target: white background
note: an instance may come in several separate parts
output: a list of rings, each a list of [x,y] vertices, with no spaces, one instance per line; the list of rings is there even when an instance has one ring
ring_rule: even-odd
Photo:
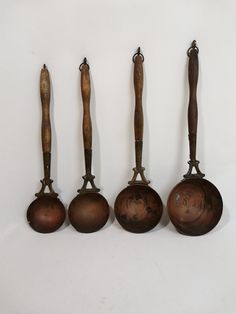
[[[198,314],[236,314],[236,255],[235,251],[236,239],[235,183],[236,165],[236,98],[235,94],[236,46],[236,1],[190,0],[173,1],[169,0],[148,1],[126,0],[113,1],[71,0],[64,1],[52,0],[30,1],[0,0],[0,102],[1,106],[0,123],[0,173],[1,177],[0,206],[0,314],[7,314]],[[97,184],[112,207],[116,196],[131,178],[134,161],[133,116],[134,100],[132,74],[133,69],[132,58],[139,44],[145,57],[145,81],[143,100],[145,119],[143,163],[152,186],[157,190],[165,204],[169,192],[187,170],[188,153],[187,124],[186,116],[188,99],[187,60],[186,52],[193,39],[197,40],[200,51],[199,56],[200,67],[198,93],[199,114],[197,158],[201,161],[200,168],[221,192],[224,200],[224,214],[218,226],[210,233],[201,237],[189,237],[178,234],[164,214],[161,224],[154,231],[139,235],[126,232],[115,222],[110,221],[103,230],[93,234],[79,234],[68,223],[56,233],[45,235],[36,233],[27,225],[25,217],[26,209],[40,188],[39,180],[43,177],[40,133],[41,121],[41,107],[39,95],[39,76],[42,65],[46,63],[51,75],[53,94],[51,104],[51,113],[53,137],[52,156],[52,174],[55,189],[60,193],[61,200],[68,205],[81,185],[84,172],[81,125],[82,107],[79,87],[80,81],[79,66],[85,55],[91,67],[92,90],[91,108],[93,123],[93,166]]]

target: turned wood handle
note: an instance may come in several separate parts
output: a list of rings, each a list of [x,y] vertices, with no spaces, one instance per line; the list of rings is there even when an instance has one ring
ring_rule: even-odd
[[[143,139],[143,116],[142,101],[143,81],[143,57],[141,54],[137,53],[134,57],[134,80],[135,100],[135,111],[134,120],[135,140],[138,141],[142,141]]]
[[[197,129],[198,112],[197,103],[197,94],[198,72],[198,53],[199,51],[196,45],[196,41],[193,41],[192,45],[191,46],[188,51],[189,61],[188,69],[189,89],[190,93],[189,94],[188,119],[189,138],[190,154],[190,160],[195,162],[196,158],[196,151]]]
[[[50,113],[50,81],[49,72],[46,67],[46,65],[43,65],[45,66],[41,69],[40,82],[40,92],[42,107],[42,126],[41,131],[42,141],[42,145],[43,153],[50,153],[51,151],[51,134]]]
[[[84,61],[80,68],[81,72],[81,89],[83,105],[83,132],[84,148],[85,150],[93,148],[92,147],[92,126],[90,114],[90,99],[91,89],[90,84],[89,67],[87,63],[86,62],[86,57]]]

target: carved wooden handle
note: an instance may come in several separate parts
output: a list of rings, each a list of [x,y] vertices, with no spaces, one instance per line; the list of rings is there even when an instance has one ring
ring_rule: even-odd
[[[141,54],[137,53],[134,57],[134,80],[135,100],[135,114],[134,119],[135,139],[137,141],[142,141],[143,139],[143,116],[142,101],[143,81],[143,64],[142,66],[143,61],[143,57]]]
[[[92,147],[92,126],[90,114],[90,97],[91,91],[90,84],[89,67],[87,63],[86,62],[86,58],[85,58],[83,63],[80,68],[81,70],[81,89],[83,104],[83,131],[84,149],[91,149]]]
[[[85,57],[83,62],[80,66],[81,76],[81,89],[83,104],[83,133],[84,147],[85,167],[86,173],[83,177],[84,181],[82,188],[78,191],[79,193],[96,192],[101,191],[96,186],[94,182],[95,176],[91,174],[92,156],[92,126],[90,114],[90,99],[91,89],[90,85],[89,66]],[[91,188],[87,188],[87,183],[91,183]]]
[[[43,153],[50,153],[51,151],[51,134],[50,113],[50,80],[49,73],[46,67],[46,65],[43,65],[45,66],[41,69],[40,82],[40,92],[42,107],[42,127],[41,131],[42,139],[42,145]]]
[[[142,158],[143,136],[143,115],[142,102],[143,80],[143,64],[144,58],[142,54],[140,53],[140,49],[139,47],[137,53],[133,56],[134,68],[134,80],[135,102],[135,109],[134,120],[135,142],[135,149],[136,171],[140,172],[141,174],[144,170],[142,167]]]
[[[188,51],[189,61],[188,72],[189,86],[190,92],[189,96],[188,117],[189,140],[190,150],[190,160],[195,162],[196,158],[196,150],[197,128],[198,113],[197,102],[197,94],[198,72],[198,53],[199,51],[196,45],[196,41],[193,41],[193,42],[191,46]]]

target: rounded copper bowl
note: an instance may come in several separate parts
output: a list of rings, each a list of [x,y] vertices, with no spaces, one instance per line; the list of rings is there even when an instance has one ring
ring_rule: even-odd
[[[130,185],[120,192],[116,199],[114,207],[115,215],[118,221],[122,227],[128,231],[135,233],[143,233],[148,231],[152,229],[157,225],[161,218],[163,210],[162,202],[157,192],[148,186],[144,185]]]
[[[30,205],[27,211],[27,219],[30,226],[36,231],[42,233],[48,233],[53,232],[60,228],[63,223],[65,219],[66,213],[64,206],[58,198],[49,196],[42,196],[34,200]]]
[[[69,207],[68,213],[70,222],[76,230],[80,232],[87,233],[95,232],[102,228],[106,223],[109,217],[109,207],[108,203],[104,197],[100,194],[95,192],[90,192],[88,193],[82,193],[77,195],[72,201]]]
[[[168,197],[167,205],[169,217],[176,229],[181,233],[194,236],[205,234],[214,228],[220,220],[223,209],[223,203],[222,198],[217,188],[212,183],[205,179],[197,178],[185,179],[175,186]]]

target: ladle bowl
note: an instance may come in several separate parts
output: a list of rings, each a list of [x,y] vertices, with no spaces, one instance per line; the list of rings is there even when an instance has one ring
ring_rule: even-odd
[[[76,196],[72,201],[70,205],[68,213],[71,223],[76,230],[80,232],[87,233],[94,232],[102,228],[106,223],[109,217],[109,207],[108,203],[104,197],[100,194],[96,192],[91,192],[89,193],[83,193]]]
[[[217,188],[212,183],[205,179],[199,178],[195,178],[193,179],[186,179],[177,184],[170,193],[167,204],[168,212],[170,219],[176,228],[181,233],[191,235],[202,235],[212,230],[216,226],[220,219],[222,214],[223,203],[222,198]]]
[[[27,211],[27,219],[31,227],[36,231],[43,233],[48,233],[53,232],[60,228],[63,223],[65,219],[65,210],[64,206],[60,200],[56,197],[47,196],[43,196],[34,200],[30,205]]]
[[[135,233],[143,233],[148,231],[152,229],[157,225],[161,218],[162,214],[162,202],[157,192],[150,187],[146,185],[130,185],[120,192],[116,199],[114,209],[115,207],[115,211],[116,217],[121,226],[128,231]]]

